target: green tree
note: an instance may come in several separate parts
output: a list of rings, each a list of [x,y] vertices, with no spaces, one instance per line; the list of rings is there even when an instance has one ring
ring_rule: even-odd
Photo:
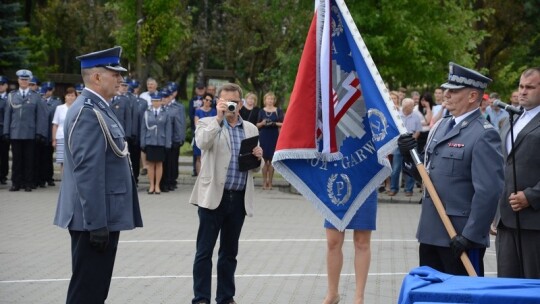
[[[540,11],[540,0],[518,1],[497,0],[489,1],[478,0],[474,3],[476,8],[493,10],[493,14],[477,22],[477,28],[488,32],[478,47],[479,60],[476,64],[476,68],[485,68],[493,79],[493,83],[489,87],[490,91],[494,91],[500,93],[504,99],[508,101],[511,92],[517,88],[520,74],[525,68],[540,65],[540,23],[539,17]]]
[[[473,66],[477,58],[475,51],[482,38],[487,34],[483,31],[474,29],[474,23],[485,16],[490,12],[485,10],[473,10],[470,6],[469,1],[457,1],[443,0],[439,1],[425,0],[410,1],[406,0],[372,0],[372,1],[349,2],[349,9],[384,80],[393,88],[401,86],[434,87],[439,85],[447,73],[449,60],[467,66]]]
[[[106,9],[101,1],[71,0],[73,1],[51,0],[43,3],[26,4],[36,8],[32,12],[31,24],[20,33],[23,44],[31,51],[27,57],[34,74],[44,77],[48,73],[68,73],[79,74],[80,66],[74,57],[79,55],[114,46],[115,41],[110,32],[114,18],[110,11]]]
[[[22,19],[21,11],[21,5],[16,1],[2,1],[0,4],[0,27],[2,34],[0,37],[0,69],[17,68],[25,66],[28,64],[26,60],[29,53],[28,49],[22,44],[22,40],[19,34],[23,31],[26,24]]]
[[[160,0],[148,1],[140,1],[125,0],[114,2],[109,2],[108,7],[117,14],[119,18],[115,27],[113,34],[119,44],[125,48],[124,56],[130,61],[132,67],[136,65],[137,45],[142,53],[144,70],[142,75],[136,75],[141,81],[150,76],[162,81],[171,80],[177,80],[189,59],[184,57],[190,48],[189,43],[191,36],[191,18],[187,6],[187,1]],[[143,5],[140,9],[142,13],[142,19],[137,18],[137,4]],[[140,39],[137,44],[137,32]]]
[[[233,71],[241,85],[250,90],[254,90],[261,94],[270,90],[275,91],[280,99],[287,95],[292,88],[303,46],[313,13],[313,1],[261,0],[224,0],[221,5],[216,6],[216,10],[212,15],[212,25],[208,34],[209,38],[212,43],[209,48],[212,56],[209,60],[209,66]]]

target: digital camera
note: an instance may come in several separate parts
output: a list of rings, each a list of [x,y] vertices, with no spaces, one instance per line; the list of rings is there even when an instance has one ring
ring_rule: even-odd
[[[229,101],[228,103],[227,101],[227,107],[228,111],[233,112],[236,110],[236,103],[234,102]]]

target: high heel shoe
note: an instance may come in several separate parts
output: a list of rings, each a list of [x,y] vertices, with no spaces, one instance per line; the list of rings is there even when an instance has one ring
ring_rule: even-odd
[[[339,294],[330,302],[328,302],[324,301],[323,304],[337,304],[339,303],[341,299]]]

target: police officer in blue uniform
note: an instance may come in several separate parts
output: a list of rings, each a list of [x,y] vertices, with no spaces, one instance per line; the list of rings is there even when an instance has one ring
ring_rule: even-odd
[[[448,81],[443,85],[446,107],[451,114],[438,121],[430,131],[425,149],[424,164],[457,234],[454,238],[450,239],[436,210],[431,197],[425,191],[422,203],[422,210],[416,237],[420,243],[419,254],[421,267],[425,265],[446,273],[460,275],[468,275],[459,258],[462,252],[467,253],[476,271],[481,277],[484,273],[483,260],[486,249],[490,244],[489,229],[497,208],[497,203],[502,191],[504,178],[503,173],[503,161],[499,134],[480,112],[479,108],[484,91],[491,80],[477,72],[450,62]],[[403,155],[408,157],[405,165],[418,180],[418,173],[411,163],[409,151],[416,146],[416,141],[409,134],[400,136],[398,143]]]
[[[185,108],[181,102],[177,102],[176,98],[178,90],[177,84],[173,82],[168,84],[168,88],[171,93],[170,100],[167,106],[168,112],[171,117],[172,123],[172,145],[169,152],[168,165],[170,175],[168,178],[168,182],[169,190],[173,190],[177,188],[177,181],[179,174],[179,159],[180,149],[184,143],[186,135],[186,125]]]
[[[132,132],[131,137],[132,138],[128,139],[131,162],[133,167],[133,173],[137,184],[139,180],[141,156],[140,140],[141,122],[143,115],[147,108],[147,104],[146,100],[138,97],[134,92],[135,89],[139,87],[139,82],[134,79],[127,79],[126,81],[128,84],[128,92],[125,94],[129,97],[132,109]]]
[[[64,170],[54,224],[69,231],[71,238],[72,274],[67,295],[67,303],[104,303],[108,295],[119,238],[121,231],[142,227],[142,221],[137,193],[129,162],[128,149],[123,128],[110,107],[111,100],[115,95],[122,80],[120,73],[126,71],[120,64],[121,46],[80,56],[79,57],[85,88],[67,112],[64,128],[65,140]]]
[[[160,187],[163,174],[163,165],[166,155],[166,150],[171,148],[172,142],[172,127],[170,118],[163,107],[163,100],[162,92],[157,91],[150,94],[152,105],[144,114],[141,126],[141,137],[140,141],[141,149],[146,152],[148,171],[148,177],[150,184],[148,194],[160,194],[162,190]]]
[[[161,102],[161,110],[165,113],[168,118],[169,123],[171,127],[171,146],[165,149],[165,157],[163,161],[163,172],[162,177],[160,183],[160,187],[161,192],[168,192],[175,189],[170,189],[170,181],[172,178],[172,170],[169,165],[172,161],[171,157],[172,143],[172,135],[175,122],[174,119],[174,113],[171,113],[170,107],[168,106],[172,97],[172,93],[167,85],[159,91],[162,97]]]
[[[128,140],[132,133],[132,109],[131,104],[129,99],[126,95],[128,89],[128,85],[125,79],[124,79],[121,84],[118,91],[116,96],[113,99],[111,103],[111,108],[117,117],[121,124],[124,129],[126,136],[126,140]]]
[[[7,177],[9,170],[9,163],[8,165],[9,157],[9,140],[5,139],[0,135],[0,184],[7,185]],[[5,110],[7,106],[7,97],[8,79],[6,76],[0,75],[0,129],[3,133],[4,120],[4,116]]]
[[[83,89],[84,89],[84,84],[80,83],[76,83],[74,87],[77,94],[78,95],[80,95],[81,94]]]
[[[30,90],[34,91],[38,93],[39,93],[40,89],[39,85],[40,83],[38,77],[34,76],[32,76],[29,82],[29,86]]]
[[[37,144],[36,149],[35,177],[37,186],[44,188],[47,183],[50,187],[55,185],[53,177],[54,173],[53,160],[54,147],[52,145],[52,122],[56,108],[58,105],[62,104],[61,99],[53,95],[55,88],[54,82],[47,81],[42,83],[40,89],[40,93],[42,96],[42,102],[45,103],[47,111],[47,126],[48,130],[47,135],[46,142]]]
[[[39,94],[29,88],[29,81],[32,77],[32,72],[25,69],[16,71],[18,79],[19,89],[13,91],[8,94],[7,103],[7,107],[4,114],[4,122],[3,135],[4,139],[10,139],[12,148],[12,185],[9,191],[19,191],[22,187],[28,192],[32,191],[32,187],[35,184],[34,173],[35,151],[36,143],[45,143],[47,135],[47,110]]]

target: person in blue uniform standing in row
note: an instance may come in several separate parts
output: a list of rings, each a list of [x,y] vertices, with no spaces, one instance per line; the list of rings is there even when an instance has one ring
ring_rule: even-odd
[[[3,139],[11,141],[13,159],[12,162],[12,185],[9,191],[18,191],[23,187],[25,191],[30,192],[35,184],[34,171],[34,167],[36,147],[36,142],[41,143],[45,142],[48,134],[47,115],[47,110],[39,94],[29,88],[29,81],[32,77],[32,72],[28,70],[23,69],[16,72],[18,79],[19,89],[9,93],[7,100],[7,107],[4,114],[4,118]]]
[[[169,165],[172,170],[171,175],[170,186],[175,189],[177,188],[177,181],[179,174],[179,163],[180,149],[183,145],[185,141],[186,135],[186,114],[184,105],[176,100],[177,95],[178,91],[178,85],[175,83],[170,83],[169,87],[172,93],[171,98],[170,105],[169,103],[170,108],[174,110],[175,114],[174,113],[175,121],[173,126],[172,143],[172,150],[171,155],[172,159]]]
[[[139,82],[135,79],[127,79],[128,87],[128,91],[126,94],[129,98],[132,105],[132,132],[131,139],[132,140],[128,139],[131,162],[133,167],[133,173],[137,184],[139,180],[141,159],[140,137],[142,119],[144,114],[148,107],[146,100],[139,97],[136,92],[139,88]]]
[[[429,194],[425,191],[422,201],[422,209],[416,237],[420,243],[419,252],[420,266],[428,266],[445,273],[459,275],[468,275],[460,259],[461,253],[466,252],[479,276],[483,276],[484,270],[483,259],[486,249],[490,244],[489,229],[497,208],[497,203],[503,188],[503,162],[500,136],[493,126],[484,118],[479,109],[484,91],[492,80],[479,73],[451,62],[449,66],[448,81],[441,86],[444,90],[444,106],[451,114],[438,121],[430,131],[425,148],[424,164],[452,223],[458,235],[451,239],[446,231]],[[411,158],[409,151],[416,147],[417,143],[410,133],[399,137],[398,144],[405,161],[405,168],[417,179],[421,180]]]
[[[167,84],[167,87],[162,90],[166,92],[167,97],[164,97],[163,102],[165,111],[169,117],[171,124],[172,147],[166,150],[166,155],[164,165],[164,172],[162,180],[161,191],[166,192],[176,190],[176,180],[178,177],[178,165],[179,151],[185,140],[185,117],[184,108],[181,104],[176,102],[175,98],[176,98],[178,86],[173,82]]]
[[[131,104],[129,99],[126,95],[128,89],[128,85],[124,77],[118,91],[116,96],[112,99],[111,106],[112,111],[114,112],[121,124],[123,128],[126,135],[126,140],[128,140],[132,133],[132,109]]]
[[[129,230],[143,226],[136,188],[128,157],[128,149],[123,128],[110,107],[111,99],[115,96],[122,79],[120,72],[126,71],[120,64],[121,46],[76,57],[81,63],[81,72],[85,88],[67,112],[64,126],[65,144],[64,170],[54,222],[58,226],[69,230],[71,238],[72,273],[67,295],[66,304],[104,303],[108,294],[120,235],[120,231]]]
[[[148,177],[150,185],[148,190],[148,194],[161,194],[160,184],[163,173],[163,163],[165,159],[166,149],[170,149],[172,144],[172,134],[170,118],[163,108],[163,97],[161,92],[156,91],[150,95],[152,105],[144,114],[141,126],[141,137],[140,141],[141,148],[146,154],[146,158],[148,166]]]
[[[7,185],[7,178],[9,170],[9,163],[8,165],[9,157],[9,150],[10,144],[8,140],[0,136],[0,184]],[[4,124],[4,114],[7,107],[7,98],[8,94],[7,90],[8,86],[8,79],[6,76],[0,75],[0,131],[3,132]]]
[[[36,150],[36,161],[35,165],[36,175],[36,185],[43,188],[46,184],[50,186],[56,186],[53,177],[54,173],[53,162],[53,157],[54,149],[52,145],[53,138],[52,135],[52,121],[57,107],[62,104],[61,100],[57,97],[53,95],[55,88],[54,82],[47,81],[42,83],[40,90],[40,94],[42,95],[42,100],[45,104],[47,111],[47,125],[48,129],[46,142],[42,144],[38,144]]]

